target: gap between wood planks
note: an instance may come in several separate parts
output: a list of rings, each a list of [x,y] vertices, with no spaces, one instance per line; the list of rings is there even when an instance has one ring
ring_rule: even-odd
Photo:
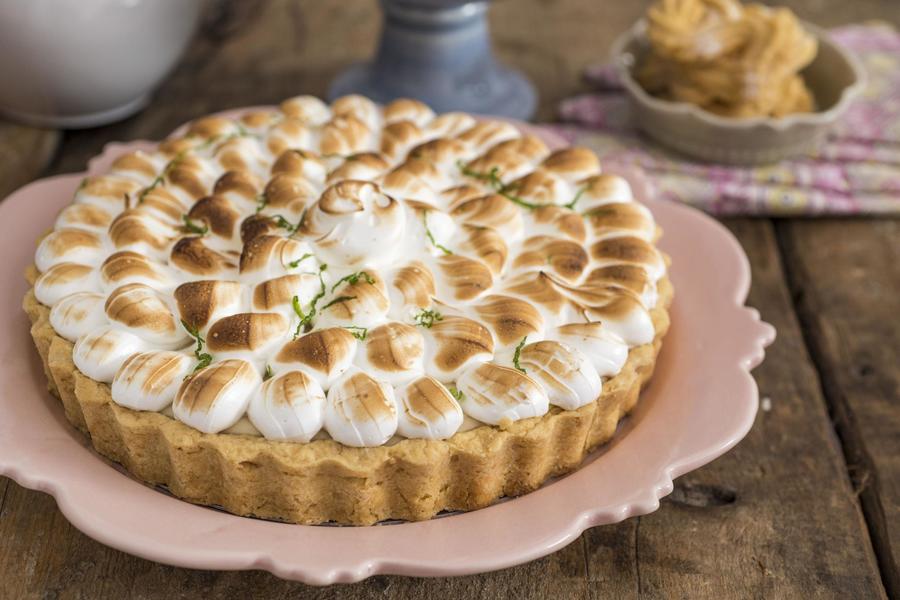
[[[801,272],[803,265],[797,257],[796,244],[792,234],[784,222],[775,220],[776,240],[784,274],[801,327],[801,334],[815,368],[828,412],[842,451],[848,475],[858,499],[886,593],[889,598],[900,598],[900,572],[893,554],[888,526],[882,501],[878,471],[860,430],[853,410],[836,378],[835,373],[822,342],[823,336],[819,322],[815,317],[816,311],[805,292]]]

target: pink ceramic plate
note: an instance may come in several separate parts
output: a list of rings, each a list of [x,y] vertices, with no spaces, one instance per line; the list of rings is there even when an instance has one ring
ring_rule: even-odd
[[[85,438],[66,423],[60,403],[47,392],[44,373],[28,332],[28,320],[19,306],[27,287],[22,274],[32,259],[36,238],[50,226],[57,211],[68,204],[84,173],[40,180],[17,191],[0,205],[0,232],[6,252],[0,268],[6,287],[0,308],[0,472],[27,487],[53,494],[63,514],[81,531],[107,545],[155,561],[201,569],[265,569],[280,577],[316,584],[357,581],[378,573],[424,576],[458,575],[499,569],[538,558],[568,545],[586,528],[653,512],[673,486],[671,479],[706,464],[735,445],[753,425],[759,394],[749,371],[763,359],[763,348],[774,339],[774,328],[760,321],[756,311],[743,306],[750,283],[749,263],[737,242],[722,225],[691,208],[650,198],[644,179],[628,173],[638,196],[650,208],[666,233],[660,245],[672,258],[676,296],[671,312],[673,325],[666,338],[652,383],[613,441],[595,452],[581,469],[530,494],[477,511],[421,522],[365,527],[324,527],[291,525],[239,517],[180,501],[135,481],[92,452]],[[111,144],[90,165],[88,173],[102,173],[115,156],[149,143]]]

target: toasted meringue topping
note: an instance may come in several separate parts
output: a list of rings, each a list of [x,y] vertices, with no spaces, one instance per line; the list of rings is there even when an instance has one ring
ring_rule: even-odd
[[[515,344],[525,337],[543,333],[544,321],[539,311],[526,301],[513,297],[501,295],[490,295],[481,300],[475,307],[476,312],[483,321],[490,327],[499,343],[503,345]]]
[[[396,385],[414,378],[423,374],[424,340],[418,328],[401,323],[390,322],[368,331],[365,340],[365,351],[358,354],[360,367],[380,380]]]
[[[513,268],[528,270],[552,270],[554,274],[568,281],[573,282],[578,280],[590,261],[588,254],[582,246],[573,241],[545,236],[540,236],[527,239],[523,246],[523,251],[513,261]]]
[[[110,383],[121,366],[130,355],[148,348],[148,344],[136,336],[124,330],[110,326],[105,326],[90,332],[78,339],[74,346],[73,353],[73,361],[79,370],[92,379],[106,383]]]
[[[569,411],[598,398],[601,378],[618,374],[631,348],[655,339],[650,311],[658,301],[657,282],[665,273],[667,258],[653,246],[659,232],[649,211],[634,200],[626,180],[603,172],[595,155],[583,147],[552,151],[539,138],[521,134],[513,125],[456,113],[437,116],[420,101],[396,100],[382,108],[362,96],[345,96],[328,105],[308,95],[285,100],[278,110],[249,111],[236,119],[217,115],[192,122],[187,135],[166,140],[153,151],[119,156],[108,175],[87,177],[36,252],[35,298],[51,308],[50,323],[59,334],[75,343],[75,363],[90,378],[113,383],[113,401],[136,410],[171,410],[179,420],[202,431],[265,436],[272,440],[309,441],[324,427],[338,443],[366,446],[382,444],[394,435],[435,439],[451,437],[467,420],[498,424],[545,413],[549,402]]]
[[[363,372],[352,372],[346,374],[331,387],[328,392],[324,418],[325,428],[334,440],[349,446],[366,447],[382,445],[395,434],[398,424],[398,418],[393,389],[389,385],[377,381]]]
[[[502,196],[494,194],[495,195],[479,196],[457,204],[451,209],[451,214],[466,223],[472,225],[492,228],[498,231],[507,242],[515,241],[521,236],[523,228],[523,221],[521,211],[511,202]]]
[[[448,295],[454,299],[464,301],[474,299],[490,289],[493,283],[493,279],[490,269],[482,262],[459,255],[447,255],[439,258],[437,262],[443,276],[442,280],[450,291]]]
[[[393,306],[402,309],[402,307],[427,308],[432,305],[432,299],[435,294],[435,287],[434,276],[424,263],[416,261],[401,268],[393,275],[391,295]]]
[[[404,121],[409,121],[421,127],[434,119],[435,115],[431,108],[418,100],[401,98],[393,101],[384,107],[383,116],[385,123],[389,124]]]
[[[590,252],[593,259],[601,264],[628,264],[642,266],[653,281],[658,280],[665,272],[666,267],[663,259],[659,252],[648,242],[638,237],[628,236],[618,236],[597,242],[591,246]]]
[[[102,294],[90,292],[77,292],[65,296],[52,306],[49,317],[50,322],[55,331],[67,340],[74,342],[80,337],[107,324],[106,314],[104,308],[105,298]]]
[[[209,280],[200,280],[183,283],[175,289],[174,294],[181,320],[185,321],[193,330],[204,331],[211,323],[228,315],[240,312],[243,308],[243,289],[240,283],[231,281]]]
[[[550,337],[559,341],[570,347],[581,351],[589,359],[600,376],[612,376],[619,372],[627,359],[628,353],[628,346],[619,336],[611,332],[599,322],[573,323],[560,326]]]
[[[97,234],[83,229],[69,228],[64,228],[53,231],[42,240],[35,254],[35,263],[38,269],[43,272],[48,270],[55,265],[65,262],[89,265],[98,265],[105,256],[101,239]]]
[[[154,411],[161,411],[172,403],[179,388],[184,380],[193,371],[193,361],[186,353],[168,351],[152,351],[133,354],[127,358],[114,377],[111,388],[112,400],[118,404],[135,410]]]
[[[204,433],[217,433],[234,425],[245,413],[251,397],[261,383],[260,375],[251,364],[242,360],[232,359],[214,363],[198,371],[182,383],[176,395],[172,406],[175,417],[180,421]]]
[[[648,209],[642,205],[632,202],[615,202],[604,204],[586,211],[586,221],[597,239],[602,239],[627,234],[651,242],[656,238],[656,226]]]
[[[576,349],[554,341],[542,341],[523,346],[518,363],[526,373],[541,384],[547,394],[550,404],[569,410],[573,410],[595,401],[599,397],[602,386],[600,376],[585,354]]]
[[[437,379],[443,382],[452,382],[462,370],[470,364],[483,362],[491,359],[494,349],[493,339],[490,332],[481,323],[467,318],[448,316],[434,323],[427,332],[432,340],[434,346],[429,358],[431,368],[427,371]]]
[[[244,245],[240,258],[240,272],[242,280],[248,283],[254,283],[282,276],[299,267],[301,260],[303,269],[316,270],[317,264],[312,254],[312,248],[307,244],[291,239],[273,235],[264,235],[255,238]]]
[[[398,415],[398,433],[406,438],[446,439],[452,436],[461,427],[464,417],[462,409],[444,385],[432,378],[426,376],[415,380],[396,392]]]
[[[90,292],[99,291],[100,285],[97,271],[88,266],[74,263],[63,262],[55,265],[39,276],[35,283],[34,292],[38,301],[48,306],[53,306],[62,299],[69,295],[81,292]]]
[[[220,319],[211,325],[207,333],[206,342],[209,351],[218,357],[243,357],[250,361],[261,359],[268,354],[285,339],[288,333],[288,320],[279,313],[240,313]]]
[[[396,255],[405,227],[405,213],[402,206],[394,199],[383,194],[374,183],[346,180],[328,187],[317,202],[307,213],[302,229],[317,237],[314,242],[317,254],[324,257],[325,262],[351,267],[364,262],[371,264],[384,264]]]
[[[194,276],[206,276],[223,275],[233,273],[237,265],[225,255],[209,248],[200,237],[186,237],[179,240],[172,249],[170,259],[172,265]]]
[[[106,315],[115,324],[121,326],[155,346],[164,349],[175,349],[184,347],[190,342],[190,338],[176,320],[169,308],[154,289],[141,283],[132,283],[115,289],[108,297],[105,304]]]
[[[107,229],[112,219],[112,217],[108,211],[94,205],[86,204],[71,204],[62,210],[57,218],[54,226],[56,230],[67,228],[85,229],[94,233],[101,233]]]
[[[457,388],[462,394],[460,403],[465,413],[483,423],[494,425],[503,425],[526,418],[541,416],[549,410],[548,396],[541,386],[532,379],[517,369],[488,362],[471,366],[462,373],[457,381]]]
[[[543,169],[553,173],[568,181],[573,182],[600,172],[600,163],[595,154],[587,148],[577,147],[571,147],[555,151],[542,162]]]
[[[247,414],[254,427],[268,439],[308,442],[322,429],[324,417],[325,394],[318,383],[303,371],[289,371],[264,382],[251,399]]]
[[[101,265],[100,271],[104,285],[111,289],[129,283],[143,283],[156,287],[168,287],[171,282],[171,278],[164,267],[142,255],[136,252],[124,251],[111,254]]]
[[[324,329],[318,329],[288,342],[275,356],[273,366],[279,370],[292,369],[300,369],[312,376],[324,389],[328,389],[334,381],[350,367],[356,352],[357,340],[347,329],[336,327]]]

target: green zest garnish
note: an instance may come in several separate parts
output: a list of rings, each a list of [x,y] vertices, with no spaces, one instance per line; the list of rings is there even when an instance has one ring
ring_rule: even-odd
[[[275,220],[276,226],[285,229],[290,233],[293,233],[299,227],[299,223],[295,225],[289,222],[286,218],[279,214],[280,215],[273,215],[271,218]]]
[[[442,314],[437,311],[428,309],[422,309],[414,315],[414,319],[417,325],[427,328],[431,328],[435,322],[443,320]]]
[[[463,175],[477,179],[485,182],[491,187],[500,195],[509,200],[527,209],[532,210],[539,208],[546,205],[541,204],[531,203],[515,195],[514,196],[515,184],[503,184],[500,177],[500,171],[498,167],[493,167],[488,173],[479,172],[469,168],[459,159],[457,166]]]
[[[334,299],[333,299],[323,306],[321,310],[323,311],[334,305],[352,300],[356,298],[356,296],[340,296]]]
[[[502,184],[499,167],[493,167],[488,173],[478,172],[466,167],[464,163],[460,160],[457,165],[463,175],[477,179],[485,182],[499,194],[509,200],[527,209],[532,210],[546,206],[551,206],[554,204],[540,204],[529,202],[514,194],[515,188],[515,184]],[[587,189],[587,186],[583,186],[577,192],[572,201],[562,206],[566,208],[573,209],[581,197]]]
[[[463,396],[463,392],[457,388],[452,386],[447,389],[450,393],[458,402],[462,400]]]
[[[265,208],[268,203],[268,199],[265,193],[262,193],[257,196],[256,201],[257,199],[257,204],[255,212],[258,214]]]
[[[512,361],[515,368],[523,373],[527,372],[519,363],[521,352],[528,339],[526,335],[520,342],[515,349]]]
[[[178,153],[171,161],[169,161],[166,165],[161,173],[152,181],[150,185],[144,188],[138,195],[138,204],[142,203],[147,194],[163,183],[165,179],[170,173],[185,156],[186,151]]]
[[[340,279],[332,286],[331,290],[332,292],[342,283],[346,282],[351,285],[355,285],[362,277],[367,284],[375,284],[375,279],[363,270],[358,272],[352,273]]]
[[[293,261],[289,262],[286,268],[297,268],[301,262],[305,260],[314,256],[314,255],[310,253],[306,253],[299,258]]]
[[[352,326],[345,326],[344,328],[350,331],[353,337],[361,341],[365,340],[367,335],[368,329],[363,327],[356,326],[350,325]]]
[[[446,255],[451,255],[454,253],[444,246],[436,242],[434,237],[428,226],[427,217],[429,211],[423,211],[423,222],[425,230],[426,235],[431,244],[440,250]]]
[[[184,223],[184,229],[189,232],[197,234],[201,236],[208,234],[208,226],[204,224],[202,227],[193,223],[187,214],[183,214],[182,219]]]
[[[195,367],[192,373],[197,371],[210,365],[212,361],[212,356],[208,353],[203,352],[203,349],[205,342],[197,329],[190,326],[186,321],[182,319],[181,323],[184,328],[196,341],[197,345],[194,353],[198,363]]]
[[[309,312],[304,312],[300,304],[298,295],[293,296],[292,301],[292,308],[300,320],[293,336],[294,339],[300,336],[301,332],[305,330],[307,331],[312,328],[313,319],[317,313],[317,302],[326,295],[326,287],[322,273],[327,269],[327,264],[320,265],[318,274],[320,285],[320,290],[313,298],[310,303]]]
[[[263,379],[265,381],[272,378],[274,374],[270,365],[266,363]]]
[[[574,210],[575,205],[586,191],[588,186],[582,186],[577,192],[575,196],[572,201],[564,205],[562,205],[566,208]]]

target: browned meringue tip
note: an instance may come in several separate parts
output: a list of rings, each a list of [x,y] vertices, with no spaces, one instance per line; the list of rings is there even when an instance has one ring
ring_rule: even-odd
[[[422,102],[411,98],[399,98],[387,104],[383,110],[383,117],[385,122],[389,124],[400,121],[410,121],[420,126],[434,118],[435,114],[432,109]]]
[[[213,193],[218,195],[233,194],[241,198],[254,203],[262,187],[262,182],[254,175],[247,171],[225,171],[216,181],[213,189]]]
[[[304,176],[307,170],[311,166],[318,170],[325,170],[325,164],[320,157],[313,152],[293,148],[283,151],[273,164],[271,168],[271,174],[283,174],[297,176]]]
[[[320,149],[323,155],[348,155],[364,151],[367,142],[372,134],[365,123],[356,117],[351,115],[333,117],[323,128],[321,132]]]
[[[475,310],[479,316],[492,330],[500,344],[507,345],[517,343],[525,337],[543,331],[544,321],[538,310],[529,303],[517,298],[501,295],[489,295],[483,299],[475,306]]]
[[[138,151],[134,151],[123,155],[116,158],[111,165],[111,171],[122,171],[138,173],[151,180],[156,176],[157,170],[155,165],[144,152]]]
[[[467,225],[462,228],[467,238],[466,242],[462,245],[462,249],[470,251],[490,269],[495,276],[499,276],[503,270],[507,260],[508,248],[503,236],[496,230],[490,227]]]
[[[313,202],[317,196],[317,188],[303,176],[297,176],[285,173],[278,173],[270,179],[265,187],[264,196],[267,208],[283,208],[298,200],[308,203]]]
[[[435,292],[434,276],[425,264],[418,261],[414,261],[398,270],[394,276],[392,284],[401,294],[404,304],[421,308],[430,308]]]
[[[212,195],[201,199],[195,203],[188,213],[188,217],[193,221],[201,221],[205,222],[213,234],[229,239],[233,237],[235,229],[241,214],[228,199],[222,196]]]
[[[423,137],[423,131],[413,122],[404,120],[387,124],[382,131],[380,150],[387,155],[396,159],[400,158],[406,154],[407,150],[411,147]]]
[[[240,283],[234,281],[214,280],[200,280],[183,283],[174,290],[174,296],[181,318],[195,330],[200,330],[208,325],[213,315],[222,308],[234,306],[239,303],[242,293],[242,287]]]
[[[546,236],[538,236],[527,239],[523,245],[523,251],[513,260],[513,266],[519,268],[535,268],[552,270],[555,274],[571,282],[578,280],[590,262],[590,258],[584,248],[578,243],[568,240]]]
[[[197,275],[212,275],[234,270],[237,265],[224,255],[207,247],[201,237],[183,237],[173,246],[170,256],[171,263],[185,271]]]
[[[417,328],[403,323],[391,322],[377,327],[368,331],[365,347],[366,355],[370,363],[376,368],[383,371],[392,372],[406,371],[415,367],[416,363],[424,354],[424,338]]]
[[[193,137],[210,138],[227,134],[234,132],[236,128],[232,120],[224,117],[214,116],[206,116],[191,122],[186,133],[186,137]]]
[[[276,360],[282,363],[304,365],[323,374],[330,374],[340,364],[348,360],[355,352],[357,341],[348,330],[340,327],[316,329],[285,344],[276,356]]]
[[[107,257],[101,266],[101,275],[106,282],[114,284],[128,280],[137,279],[163,284],[168,279],[153,262],[143,255],[132,251],[118,251]]]
[[[158,332],[174,331],[176,326],[174,317],[167,306],[152,287],[139,283],[132,283],[116,288],[107,298],[105,305],[105,311],[110,320],[121,323],[127,327],[145,329]]]
[[[600,171],[601,167],[599,160],[594,152],[586,148],[577,146],[558,150],[547,156],[541,164],[544,169],[555,173],[567,179],[579,179]]]
[[[586,239],[587,229],[584,222],[584,218],[579,214],[565,207],[548,205],[537,208],[531,213],[536,223],[552,225],[564,236],[581,243]]]
[[[206,339],[207,346],[211,352],[232,352],[244,350],[253,351],[263,348],[287,333],[289,322],[279,313],[240,313],[222,318],[215,322],[209,329]]]
[[[491,288],[493,284],[493,277],[489,268],[480,261],[459,255],[443,255],[437,261],[447,285],[453,289],[454,298],[458,300],[472,300]]]
[[[445,316],[442,320],[435,322],[429,331],[434,338],[437,346],[433,360],[434,364],[442,371],[449,372],[457,369],[476,356],[489,356],[493,354],[494,348],[493,338],[489,330],[479,322],[463,317]]]

